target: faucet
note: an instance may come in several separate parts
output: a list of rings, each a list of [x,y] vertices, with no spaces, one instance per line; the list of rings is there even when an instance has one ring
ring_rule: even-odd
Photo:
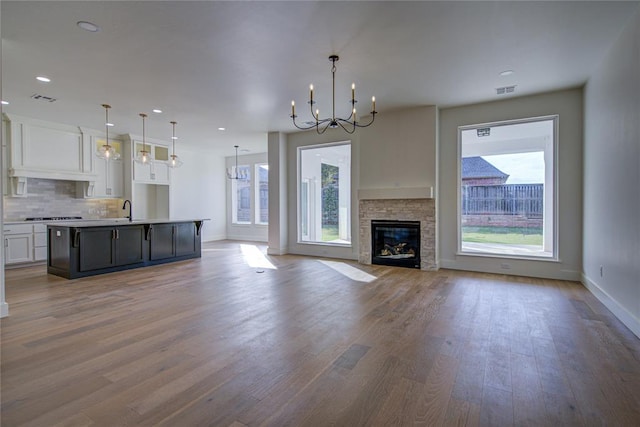
[[[125,217],[129,219],[129,222],[132,222],[132,208],[131,201],[127,199],[128,200],[125,200],[122,208],[123,210],[126,209],[127,202],[129,205],[129,215]]]

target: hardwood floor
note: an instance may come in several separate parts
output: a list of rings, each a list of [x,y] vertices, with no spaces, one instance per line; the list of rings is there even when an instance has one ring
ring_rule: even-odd
[[[249,262],[242,254],[257,250],[252,244],[226,241],[204,244],[202,259],[74,280],[46,275],[45,267],[6,270],[6,295],[11,315],[1,321],[1,397],[3,426],[85,426],[153,425],[172,426],[264,426],[515,425],[597,425],[636,426],[640,419],[640,341],[579,283],[449,271],[431,272],[294,256],[268,257],[275,268]]]

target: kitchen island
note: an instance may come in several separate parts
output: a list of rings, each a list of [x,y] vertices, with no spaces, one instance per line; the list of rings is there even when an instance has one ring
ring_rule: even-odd
[[[47,225],[47,273],[71,279],[177,261],[201,257],[201,231],[205,219],[173,220],[157,220],[132,221],[124,220],[65,221]]]

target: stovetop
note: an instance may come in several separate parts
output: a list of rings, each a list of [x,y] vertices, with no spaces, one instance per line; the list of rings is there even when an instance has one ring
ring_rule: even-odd
[[[49,221],[68,220],[75,220],[82,219],[82,217],[78,216],[59,216],[55,217],[28,217],[23,220],[28,221]]]

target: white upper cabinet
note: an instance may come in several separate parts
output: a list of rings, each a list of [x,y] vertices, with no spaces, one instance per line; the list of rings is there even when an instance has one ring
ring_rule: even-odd
[[[143,148],[142,139],[129,135],[129,145],[132,167],[132,179],[134,183],[143,183],[163,185],[169,185],[171,176],[168,164],[169,156],[168,144],[161,143],[157,141],[145,142],[146,149],[150,154],[152,160],[148,163],[144,164],[134,161],[137,155]]]

